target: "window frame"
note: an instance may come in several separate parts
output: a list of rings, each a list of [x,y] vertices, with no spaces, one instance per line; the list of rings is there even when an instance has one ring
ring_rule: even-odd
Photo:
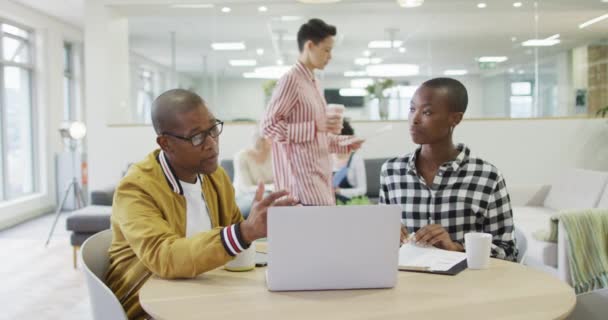
[[[38,127],[39,119],[37,109],[37,100],[36,96],[37,88],[36,83],[35,60],[36,54],[34,46],[36,34],[32,28],[16,23],[4,18],[0,18],[0,60],[0,147],[0,180],[2,184],[0,187],[0,203],[17,200],[17,199],[30,196],[39,192],[41,179],[40,175],[41,171],[39,161],[40,157],[39,142],[38,136],[39,132]],[[8,161],[6,160],[9,152],[7,143],[8,135],[8,128],[6,120],[6,116],[5,67],[14,67],[23,69],[27,71],[29,76],[30,123],[31,149],[32,165],[30,169],[32,170],[32,192],[14,197],[9,197],[8,186],[9,186]],[[17,39],[26,42],[28,46],[28,63],[23,63],[9,61],[4,58],[4,45],[3,41],[4,37]],[[29,34],[27,38],[5,32],[1,27],[1,24],[7,24],[25,31]]]

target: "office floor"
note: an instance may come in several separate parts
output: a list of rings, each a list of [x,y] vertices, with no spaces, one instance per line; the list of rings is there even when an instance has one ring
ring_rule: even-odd
[[[69,243],[69,233],[65,228],[65,219],[70,212],[62,213],[54,234],[48,247],[43,246],[54,218],[51,213],[5,230],[0,231],[0,284],[0,319],[92,319],[84,276],[81,269],[73,269],[72,262],[72,248]]]

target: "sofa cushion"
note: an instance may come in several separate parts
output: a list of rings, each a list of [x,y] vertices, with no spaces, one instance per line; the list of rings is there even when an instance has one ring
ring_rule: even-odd
[[[557,258],[558,252],[557,247],[557,243],[541,241],[534,238],[533,233],[539,230],[549,230],[550,226],[550,217],[558,212],[549,208],[539,207],[516,206],[512,208],[514,224],[525,236],[527,240],[526,264],[538,266],[547,265],[557,268]]]
[[[114,191],[114,187],[110,187],[100,190],[96,190],[91,192],[91,205],[108,206],[112,206],[113,200]]]
[[[601,194],[608,179],[608,172],[604,172],[578,169],[567,170],[557,181],[553,183],[549,192],[544,202],[544,207],[551,208],[557,210],[594,208],[597,204],[600,198]]]
[[[77,232],[72,232],[70,236],[70,244],[73,246],[81,246],[85,241],[86,239],[99,232],[87,232],[83,233]]]
[[[66,221],[67,230],[83,233],[96,232],[110,228],[110,218],[112,210],[112,206],[89,206],[73,211]]]
[[[604,189],[603,193],[598,203],[597,208],[608,209],[608,182]]]

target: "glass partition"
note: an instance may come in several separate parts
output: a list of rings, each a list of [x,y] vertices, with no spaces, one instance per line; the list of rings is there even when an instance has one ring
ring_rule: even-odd
[[[317,73],[328,101],[346,104],[348,116],[354,120],[398,120],[407,118],[410,99],[419,84],[433,77],[452,77],[462,81],[469,91],[469,104],[465,118],[523,118],[591,116],[608,104],[608,2],[599,0],[507,1],[498,0],[478,1],[387,1],[364,0],[317,4],[306,4],[295,2],[240,1],[165,5],[131,5],[118,8],[129,20],[131,60],[131,123],[149,123],[149,105],[152,99],[164,90],[175,87],[192,89],[202,96],[220,119],[227,121],[258,120],[263,113],[277,78],[298,59],[296,36],[298,28],[310,18],[321,18],[338,29],[332,60],[326,69]]]

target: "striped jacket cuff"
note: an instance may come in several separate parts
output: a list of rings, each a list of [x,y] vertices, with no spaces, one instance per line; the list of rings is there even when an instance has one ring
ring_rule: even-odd
[[[250,244],[247,244],[242,238],[240,230],[240,222],[226,227],[221,230],[220,234],[223,246],[226,250],[230,256],[235,256],[239,253],[247,249]]]

